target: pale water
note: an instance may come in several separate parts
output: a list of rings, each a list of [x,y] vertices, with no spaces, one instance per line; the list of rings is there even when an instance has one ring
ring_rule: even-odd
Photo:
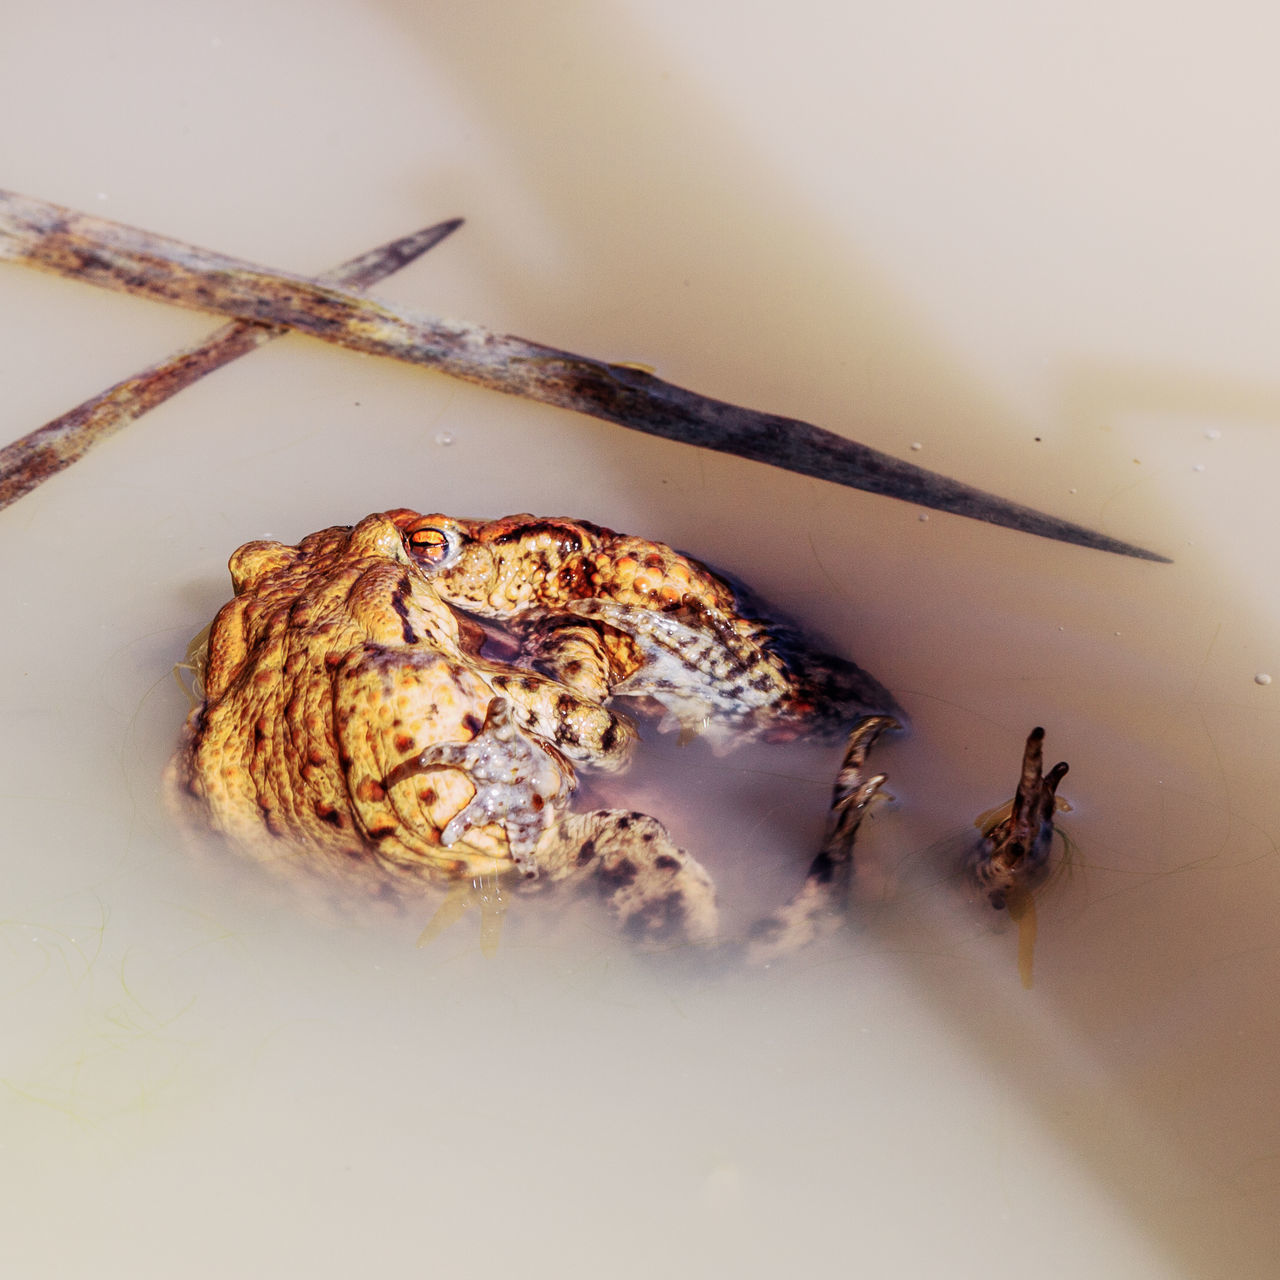
[[[1261,1276],[1275,1273],[1280,1127],[1276,1104],[1280,698],[1276,581],[1275,177],[1270,169],[1275,19],[1244,3],[1191,22],[1137,0],[1073,7],[1071,25],[999,4],[967,5],[963,23],[927,6],[798,5],[772,18],[740,6],[376,4],[51,7],[19,17],[0,49],[5,185],[287,268],[318,271],[413,226],[462,213],[469,226],[379,292],[599,356],[650,363],[673,382],[817,422],[924,465],[1174,556],[1164,567],[1057,546],[622,431],[298,340],[281,341],[181,396],[0,517],[4,586],[0,1102],[0,1237],[7,1275],[508,1275]],[[187,706],[169,671],[227,593],[226,555],[251,536],[289,539],[396,504],[474,514],[567,513],[666,540],[743,578],[884,680],[912,716],[912,733],[878,753],[893,795],[865,826],[852,930],[797,960],[756,973],[633,953],[591,912],[516,902],[490,959],[471,916],[426,951],[412,945],[423,921],[324,921],[246,876],[187,858],[160,802],[159,777]],[[820,824],[834,758],[815,749],[721,757],[664,741],[631,778],[633,804],[656,811],[715,871],[733,929],[791,891]],[[207,321],[7,267],[0,282],[5,432],[15,436],[213,327]],[[1013,789],[1023,737],[1044,724],[1049,761],[1066,758],[1072,866],[1041,895],[1034,986],[1020,983],[1016,932],[964,899],[941,853]]]

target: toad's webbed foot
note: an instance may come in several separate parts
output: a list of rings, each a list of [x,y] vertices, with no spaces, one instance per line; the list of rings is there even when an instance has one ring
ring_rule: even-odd
[[[832,802],[822,849],[810,871],[828,868],[828,879],[836,874],[835,867],[852,863],[852,852],[857,832],[868,804],[886,779],[884,774],[864,778],[863,769],[870,750],[881,733],[888,729],[900,729],[901,725],[891,716],[875,715],[862,718],[850,732],[840,770],[833,787]]]
[[[491,700],[483,727],[470,742],[435,744],[397,768],[388,780],[388,787],[404,777],[440,768],[458,769],[467,775],[476,791],[471,801],[444,826],[439,843],[448,848],[472,829],[496,823],[505,829],[512,859],[527,878],[538,874],[534,851],[541,836],[563,814],[576,783],[573,766],[552,743],[528,731],[519,722],[514,704],[501,696]]]
[[[1047,874],[1053,834],[1053,818],[1057,806],[1056,789],[1068,770],[1067,762],[1059,762],[1046,774],[1042,774],[1044,728],[1036,727],[1026,740],[1020,781],[1009,815],[988,830],[970,854],[967,863],[967,871],[996,909],[1004,908],[1011,890],[1034,888]]]
[[[853,865],[853,849],[858,829],[870,803],[886,780],[884,773],[865,777],[864,768],[868,753],[882,731],[902,727],[891,716],[877,715],[862,718],[849,734],[846,749],[833,790],[832,805],[822,846],[812,863],[800,889],[788,903],[753,925],[747,955],[752,962],[763,963],[803,947],[840,926]]]

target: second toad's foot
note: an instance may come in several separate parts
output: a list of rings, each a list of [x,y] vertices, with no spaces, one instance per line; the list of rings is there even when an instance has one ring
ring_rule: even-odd
[[[445,767],[464,771],[476,791],[471,801],[446,824],[439,839],[446,848],[464,837],[470,829],[495,824],[505,829],[512,859],[527,878],[538,874],[534,853],[540,837],[564,814],[576,782],[573,766],[553,744],[529,732],[519,723],[514,705],[506,698],[496,697],[490,702],[483,727],[470,742],[435,744],[395,770],[387,785],[411,775]]]
[[[1033,889],[1047,873],[1053,833],[1053,819],[1057,806],[1056,789],[1068,770],[1067,762],[1059,762],[1047,774],[1043,773],[1043,728],[1036,727],[1026,740],[1019,785],[1008,816],[991,827],[967,859],[967,871],[995,908],[1004,909],[1011,891]]]
[[[840,926],[853,863],[853,848],[858,830],[870,803],[886,780],[884,773],[865,777],[863,771],[870,749],[883,731],[902,727],[891,716],[877,715],[862,718],[849,734],[845,753],[833,790],[832,806],[822,846],[812,863],[800,889],[787,904],[754,924],[746,953],[752,963],[765,963],[798,949],[831,932]]]
[[[889,729],[900,729],[901,725],[892,717],[884,715],[866,716],[856,724],[849,735],[844,756],[833,788],[832,803],[822,849],[810,873],[822,862],[830,865],[833,875],[835,865],[851,863],[853,846],[859,826],[869,803],[886,779],[882,773],[865,779],[863,770],[868,754],[881,733]]]

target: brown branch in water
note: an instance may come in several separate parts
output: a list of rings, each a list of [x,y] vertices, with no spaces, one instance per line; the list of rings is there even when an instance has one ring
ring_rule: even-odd
[[[356,295],[318,281],[264,269],[239,260],[16,194],[0,192],[0,258],[173,304],[289,328],[363,352],[423,365],[487,388],[566,408],[637,430],[1057,540],[1151,560],[1165,557],[935,474],[808,423],[732,405],[675,386],[634,367],[595,360],[463,322],[446,320]]]
[[[0,511],[83,456],[93,446],[201,378],[288,331],[287,327],[237,319],[219,329],[198,345],[187,348],[119,383],[48,423],[0,449]],[[356,289],[363,288],[406,266],[460,227],[462,219],[453,219],[391,241],[319,277],[321,281]]]

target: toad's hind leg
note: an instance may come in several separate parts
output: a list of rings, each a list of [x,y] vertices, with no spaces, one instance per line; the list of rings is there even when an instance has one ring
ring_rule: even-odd
[[[1008,816],[991,827],[972,851],[967,863],[967,871],[996,909],[1004,908],[1012,891],[1034,889],[1047,875],[1052,840],[1057,787],[1068,771],[1067,762],[1059,762],[1047,774],[1043,772],[1043,728],[1036,727],[1026,740],[1018,788]]]
[[[883,730],[901,727],[893,717],[880,715],[863,717],[850,732],[843,761],[833,791],[832,805],[822,846],[812,863],[800,889],[783,907],[758,921],[752,928],[746,955],[752,963],[765,963],[807,945],[841,926],[853,867],[853,848],[859,826],[870,802],[886,779],[883,773],[865,777],[864,768],[870,749]]]
[[[539,844],[538,862],[545,881],[593,877],[611,912],[629,935],[646,947],[683,943],[712,943],[719,928],[714,886],[706,870],[673,840],[659,820],[639,812],[602,810],[566,816]]]

